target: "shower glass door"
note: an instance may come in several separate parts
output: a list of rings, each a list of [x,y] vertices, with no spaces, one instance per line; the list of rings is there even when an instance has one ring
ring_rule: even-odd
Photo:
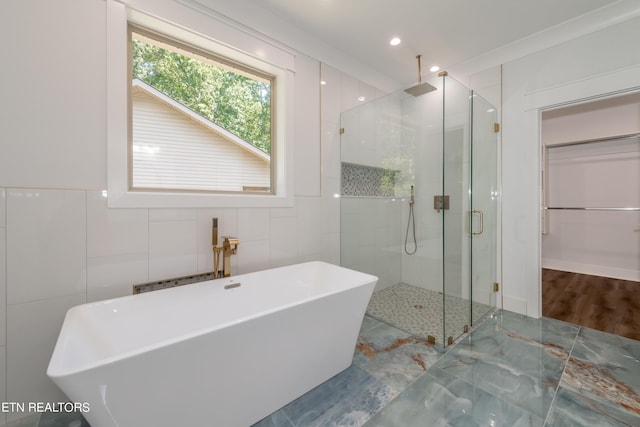
[[[466,228],[470,206],[470,166],[471,162],[470,145],[471,123],[470,125],[471,91],[453,78],[444,74],[442,84],[443,109],[442,158],[442,195],[445,205],[441,212],[443,226],[442,231],[443,290],[444,324],[444,347],[449,345],[471,325],[471,299],[469,282],[470,276],[469,264],[471,256],[469,238]]]
[[[497,122],[497,113],[495,108],[479,95],[473,93],[472,97],[471,172],[471,208],[469,222],[469,232],[471,248],[470,268],[471,276],[471,294],[472,300],[471,313],[472,325],[477,323],[491,310],[496,307],[496,298],[498,293],[494,286],[497,282],[497,215],[498,209],[497,200],[498,194],[497,179],[498,144],[496,131],[494,127]]]
[[[445,348],[470,327],[477,323],[496,306],[496,294],[494,287],[496,281],[497,231],[497,135],[494,128],[496,121],[496,109],[484,99],[449,76],[443,76],[443,89],[443,196],[449,198],[449,208],[442,210],[443,231],[443,295]]]

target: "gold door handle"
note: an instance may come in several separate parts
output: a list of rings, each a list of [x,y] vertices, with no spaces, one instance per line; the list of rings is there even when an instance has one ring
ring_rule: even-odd
[[[480,229],[478,232],[474,232],[473,229],[473,222],[472,220],[470,224],[471,228],[471,234],[474,235],[481,235],[483,232],[483,212],[480,210],[472,210],[471,213],[472,215],[477,214],[479,215],[480,219]]]

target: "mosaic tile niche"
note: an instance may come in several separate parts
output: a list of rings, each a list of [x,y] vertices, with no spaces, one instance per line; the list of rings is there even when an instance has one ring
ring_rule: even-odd
[[[383,168],[344,162],[342,164],[342,171],[341,192],[343,196],[374,197],[391,197],[396,196],[395,191],[396,176],[398,171]]]

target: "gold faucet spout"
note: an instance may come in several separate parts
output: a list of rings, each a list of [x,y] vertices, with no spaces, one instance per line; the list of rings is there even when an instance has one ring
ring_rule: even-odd
[[[232,237],[223,237],[224,240],[222,249],[223,253],[223,277],[229,277],[231,274],[231,255],[237,254],[237,247],[239,243],[239,239]]]

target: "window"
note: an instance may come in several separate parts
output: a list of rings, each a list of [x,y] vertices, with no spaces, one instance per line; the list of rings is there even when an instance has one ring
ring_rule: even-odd
[[[153,0],[143,0],[134,2],[107,1],[106,67],[107,123],[107,206],[117,208],[276,207],[293,206],[293,171],[295,52],[260,33],[234,22],[212,10]],[[247,87],[235,87],[228,99],[238,101],[246,97],[241,89],[253,88],[263,115],[269,120],[245,120],[221,122],[205,113],[206,103],[189,104],[202,99],[192,93],[182,98],[161,86],[157,81],[147,80],[144,72],[134,80],[132,39],[180,57],[182,61],[216,67],[219,74],[225,73],[247,83]],[[154,61],[140,61],[137,65],[148,72],[154,68]],[[237,110],[236,116],[245,118],[256,112]],[[155,125],[144,124],[144,113],[155,120]],[[222,148],[227,157],[213,154]],[[200,85],[210,80],[199,78]],[[175,9],[167,10],[168,5],[174,5]],[[230,107],[234,102],[221,103]],[[185,90],[193,89],[190,82]],[[134,119],[139,126],[131,126]]]
[[[275,161],[273,140],[275,127],[273,123],[275,77],[237,62],[134,25],[129,25],[130,74],[129,167],[129,190],[134,191],[176,191],[197,192],[272,193]]]

